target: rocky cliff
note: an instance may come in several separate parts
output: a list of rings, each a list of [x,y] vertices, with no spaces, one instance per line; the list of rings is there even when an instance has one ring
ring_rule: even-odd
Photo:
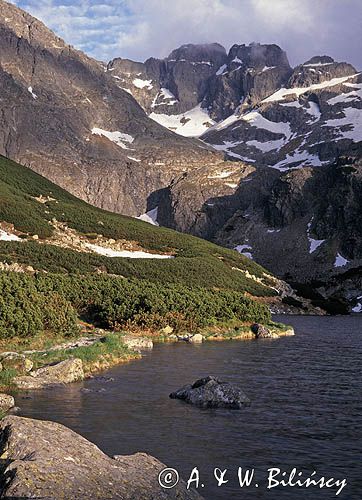
[[[39,21],[13,5],[0,0],[0,78],[1,100],[0,153],[29,167],[89,202],[107,209],[131,215],[139,215],[146,211],[148,195],[168,185],[175,176],[200,164],[221,162],[222,158],[203,143],[177,136],[150,119],[131,95],[121,88],[119,81],[101,63],[90,58],[65,43]]]
[[[266,167],[257,167],[235,161],[234,167],[211,172],[206,166],[185,174],[171,184],[163,204],[159,208],[159,220],[165,225],[203,237],[233,248],[262,264],[280,277],[291,283],[303,294],[313,299],[315,304],[326,308],[332,312],[345,312],[354,307],[358,311],[362,292],[361,268],[362,262],[362,173],[361,150],[355,150],[357,156],[341,158],[331,165],[318,168],[309,167],[282,172]]]

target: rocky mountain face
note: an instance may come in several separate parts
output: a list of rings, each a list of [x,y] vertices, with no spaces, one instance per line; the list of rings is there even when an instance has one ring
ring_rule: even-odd
[[[226,118],[237,110],[254,105],[258,100],[271,94],[285,82],[292,72],[285,53],[277,45],[234,45],[227,54],[225,48],[215,43],[206,45],[184,45],[172,52],[169,56],[162,60],[151,58],[144,63],[138,63],[119,58],[109,62],[107,69],[126,91],[133,95],[152,119],[181,135],[188,136],[200,136],[216,123]]]
[[[85,200],[103,208],[136,216],[146,211],[149,194],[166,187],[174,177],[201,164],[222,162],[224,158],[204,144],[177,136],[150,119],[131,95],[120,88],[119,82],[113,78],[103,65],[71,47],[49,30],[39,21],[13,5],[0,0],[0,107],[1,115],[0,138],[0,153],[33,169]]]
[[[158,205],[158,222],[181,231],[188,232],[234,248],[261,263],[279,276],[293,283],[298,290],[331,310],[345,311],[349,308],[362,311],[361,265],[362,261],[362,198],[361,193],[362,121],[362,75],[351,64],[335,61],[329,56],[317,56],[292,69],[284,52],[275,45],[233,45],[228,54],[214,43],[207,52],[204,46],[184,45],[162,61],[153,59],[137,66],[138,76],[147,81],[152,88],[143,87],[139,101],[150,117],[181,135],[196,135],[234,162],[225,165],[201,166],[174,178]],[[107,65],[117,79],[124,79],[129,91],[136,96],[134,84],[137,74],[130,72],[127,76],[122,69],[125,62],[119,59]],[[155,76],[148,68],[156,64],[162,68],[161,77]],[[175,79],[174,74],[182,74],[183,78]]]
[[[313,299],[314,304],[335,312],[345,312],[353,307],[357,312],[361,309],[362,295],[362,148],[354,150],[355,156],[341,158],[333,164],[317,168],[308,167],[282,172],[266,167],[257,167],[240,162],[234,162],[234,167],[213,170],[203,167],[183,175],[172,183],[164,200],[158,210],[160,222],[170,227],[197,235],[233,248],[250,258],[254,259],[293,285],[300,294]]]

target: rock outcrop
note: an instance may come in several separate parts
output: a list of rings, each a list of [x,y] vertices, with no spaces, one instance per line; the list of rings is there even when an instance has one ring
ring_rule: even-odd
[[[0,396],[0,411],[2,412],[6,412],[12,408],[16,407],[15,406],[15,401],[13,396],[6,394],[1,393]]]
[[[18,374],[23,374],[27,373],[31,371],[33,367],[33,362],[29,359],[23,354],[21,354],[14,352],[4,352],[0,354],[0,360],[2,369],[11,369],[16,370]]]
[[[187,385],[169,395],[171,399],[180,399],[186,402],[202,408],[224,408],[239,409],[250,403],[249,399],[241,389],[227,382],[223,382],[217,378],[210,376],[198,380],[191,385]]]
[[[0,427],[1,457],[3,461],[3,471],[1,481],[1,498],[33,498],[87,500],[121,499],[126,500],[164,500],[168,499],[189,500],[202,499],[197,493],[186,489],[186,484],[182,481],[173,489],[161,489],[158,483],[158,475],[165,465],[145,453],[140,453],[130,456],[118,456],[113,459],[106,455],[95,445],[69,429],[57,423],[13,416],[9,416],[1,421]]]
[[[279,338],[279,336],[271,331],[266,327],[264,325],[258,324],[252,324],[251,329],[257,339],[270,338]]]
[[[74,358],[56,363],[52,365],[47,365],[32,372],[28,375],[15,377],[14,382],[16,386],[20,389],[26,390],[41,389],[61,384],[66,384],[78,381],[83,380],[84,376],[82,360],[77,358]]]

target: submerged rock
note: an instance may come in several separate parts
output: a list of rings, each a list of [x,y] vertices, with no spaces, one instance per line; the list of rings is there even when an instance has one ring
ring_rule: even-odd
[[[55,385],[71,383],[77,381],[83,380],[84,376],[82,360],[77,358],[76,358],[63,361],[50,365],[45,366],[32,372],[27,376],[23,376],[15,377],[14,382],[16,386],[20,389],[30,390],[50,387]]]
[[[187,385],[176,391],[170,394],[169,398],[176,399],[180,399],[197,406],[205,408],[225,408],[240,409],[241,407],[250,403],[249,399],[241,389],[234,385],[227,382],[223,382],[217,378],[209,376],[198,380],[193,385]]]
[[[1,457],[8,461],[2,477],[0,498],[35,498],[85,500],[119,499],[126,500],[164,500],[168,499],[189,500],[202,500],[198,493],[187,490],[183,480],[173,489],[161,489],[158,483],[158,475],[166,466],[148,454],[140,453],[129,456],[118,456],[113,459],[106,455],[94,444],[64,426],[54,422],[36,420],[9,415],[0,422]]]
[[[279,336],[275,333],[271,331],[263,325],[256,323],[251,326],[251,329],[257,339],[262,338],[279,338]]]

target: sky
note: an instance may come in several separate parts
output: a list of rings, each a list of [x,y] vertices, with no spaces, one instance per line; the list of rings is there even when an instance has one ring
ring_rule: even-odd
[[[107,61],[117,56],[142,61],[151,56],[161,58],[166,56],[175,48],[186,43],[206,43],[219,42],[228,50],[231,45],[254,42],[278,44],[287,52],[290,62],[294,66],[307,60],[315,55],[329,55],[340,61],[347,61],[362,69],[362,0],[11,0],[17,5],[41,20],[67,42],[100,60]]]

